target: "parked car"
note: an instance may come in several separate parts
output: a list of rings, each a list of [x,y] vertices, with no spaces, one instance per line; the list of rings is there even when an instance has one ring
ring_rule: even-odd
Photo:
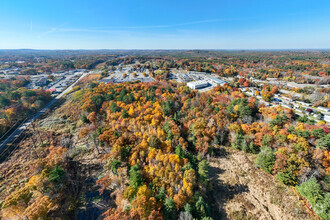
[[[310,114],[314,112],[312,109],[308,108],[305,110]]]

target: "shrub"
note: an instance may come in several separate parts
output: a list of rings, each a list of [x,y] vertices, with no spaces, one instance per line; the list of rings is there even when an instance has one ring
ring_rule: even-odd
[[[297,191],[308,200],[308,202],[312,205],[313,209],[318,216],[323,219],[326,220],[330,219],[330,193],[326,193],[323,197],[323,192],[320,185],[317,181],[316,178],[313,178],[309,180],[296,187]]]
[[[175,152],[181,159],[185,157],[185,153],[181,146],[182,145],[178,145],[175,150]]]
[[[317,181],[316,178],[313,178],[309,180],[296,187],[298,192],[307,199],[312,206],[315,206],[318,200],[322,199],[322,192],[321,187]]]
[[[202,196],[198,196],[197,203],[196,201],[195,208],[197,212],[200,217],[201,218],[206,217],[209,212],[209,207],[205,202]]]
[[[263,147],[269,147],[271,143],[272,139],[273,138],[269,135],[267,134],[265,135],[264,135],[261,142]]]
[[[312,132],[313,136],[318,137],[316,138],[321,138],[325,136],[326,133],[325,133],[323,129],[319,128],[320,129],[314,129]]]
[[[256,154],[258,151],[258,147],[255,145],[254,144],[252,140],[249,145],[249,152],[254,153],[252,154]]]
[[[112,160],[110,164],[110,168],[113,173],[116,174],[117,174],[117,170],[121,165],[121,161],[116,159],[114,160]]]
[[[168,220],[175,220],[176,218],[176,208],[174,200],[168,197],[165,199],[164,206],[164,211],[165,219]]]
[[[85,114],[83,114],[82,116],[81,114],[80,120],[84,123],[90,123],[90,122]]]
[[[164,187],[161,187],[159,190],[158,194],[156,196],[157,199],[160,200],[164,200],[166,196],[166,191]]]
[[[327,135],[323,137],[318,140],[317,139],[316,146],[317,147],[322,149],[326,149],[330,150],[330,133],[328,134]]]
[[[286,185],[295,185],[297,180],[296,176],[291,172],[286,171],[283,171],[279,172],[276,176],[276,177],[278,180]]]
[[[298,182],[298,174],[301,168],[301,162],[298,156],[294,154],[293,153],[287,161],[287,164],[285,165],[285,169],[283,169],[277,174],[276,178],[280,181],[286,185],[296,185]]]
[[[129,172],[129,182],[132,187],[137,188],[141,185],[144,181],[142,177],[142,172],[141,174],[140,167],[137,165],[136,165],[132,167],[131,168]]]
[[[262,147],[260,153],[259,153],[255,163],[258,168],[261,168],[265,170],[266,172],[271,173],[275,163],[275,157],[274,153],[272,149],[268,147]]]
[[[58,166],[56,166],[50,171],[49,176],[49,181],[54,183],[56,184],[60,183],[65,174],[65,173],[64,169]]]
[[[313,208],[316,214],[323,219],[326,220],[330,219],[330,193],[326,193],[323,200],[319,200],[317,204]]]
[[[209,176],[208,171],[209,173],[209,165],[207,161],[206,160],[202,160],[198,165],[198,173],[200,177],[201,181],[201,182],[206,183],[208,180]]]

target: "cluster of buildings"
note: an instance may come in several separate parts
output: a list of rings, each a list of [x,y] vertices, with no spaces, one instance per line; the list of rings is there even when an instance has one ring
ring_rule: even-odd
[[[187,86],[192,89],[196,89],[202,92],[205,91],[209,90],[217,86],[221,86],[227,83],[225,80],[219,79],[216,75],[203,72],[190,71],[188,72],[178,70],[180,71],[173,71],[170,75],[169,73],[169,77],[170,81],[172,79],[180,83],[187,83]]]
[[[19,68],[10,68],[8,69],[4,69],[0,70],[0,74],[9,75],[15,75],[20,73],[21,69]]]
[[[218,78],[214,77],[205,77],[204,80],[201,80],[190,82],[187,83],[187,86],[192,89],[201,89],[206,88],[210,86],[222,86],[227,83],[227,82]]]
[[[58,78],[54,81],[49,84],[45,89],[52,92],[54,95],[63,91],[69,86],[73,83],[82,75],[83,71],[77,72],[79,71],[68,71],[70,72],[57,73]]]
[[[294,109],[297,114],[300,115],[308,114],[308,116],[313,116],[315,120],[316,119],[319,120],[323,120],[329,123],[330,123],[330,109],[325,107],[323,107],[311,108],[314,106],[310,103],[308,103],[300,101],[294,101],[290,98],[283,96],[279,94],[275,94],[275,96],[272,101],[272,105],[268,102],[263,101],[261,96],[256,96],[254,92],[254,91],[258,91],[258,88],[255,88],[252,87],[248,88],[242,88],[241,90],[250,96],[254,96],[259,99],[260,102],[265,104],[266,106],[279,105],[280,102],[282,107],[293,109]]]
[[[30,76],[31,82],[26,87],[30,89],[39,89],[40,87],[44,87],[47,91],[51,91],[53,93],[58,93],[62,91],[68,86],[74,82],[83,72],[86,72],[86,70],[73,70],[69,71],[65,71],[55,72],[50,75],[44,74],[36,75],[32,75]],[[51,76],[53,76],[51,77],[56,79],[52,81],[48,78]]]

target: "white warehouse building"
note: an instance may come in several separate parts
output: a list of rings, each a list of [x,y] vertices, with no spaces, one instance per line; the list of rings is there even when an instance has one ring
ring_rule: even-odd
[[[210,85],[209,84],[207,81],[195,81],[193,82],[189,82],[188,81],[187,86],[192,89],[197,89],[204,88]]]
[[[227,83],[227,82],[218,78],[212,77],[211,80],[212,82],[218,85],[222,86]]]

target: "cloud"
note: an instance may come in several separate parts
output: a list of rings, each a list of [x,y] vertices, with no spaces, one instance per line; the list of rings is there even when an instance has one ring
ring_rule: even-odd
[[[85,32],[102,33],[115,33],[122,32],[124,31],[118,30],[104,30],[100,29],[86,28],[59,28],[53,31],[54,32]]]
[[[39,38],[48,34],[56,32],[81,32],[102,33],[122,33],[129,32],[133,30],[148,29],[156,29],[169,28],[186,26],[198,24],[213,23],[221,22],[226,21],[230,21],[227,19],[211,19],[207,20],[203,20],[187,22],[172,24],[149,25],[143,26],[130,26],[108,27],[103,27],[81,28],[62,28],[66,23],[63,24],[57,27],[52,28],[49,30],[40,34],[38,37]],[[233,20],[238,20],[236,19],[230,19]]]
[[[215,23],[227,21],[241,20],[239,19],[209,19],[207,20],[203,20],[187,22],[172,24],[162,24],[158,25],[134,26],[127,26],[117,27],[113,27],[111,28],[124,29],[145,29],[162,28],[167,28],[185,26],[197,24],[214,23]],[[104,26],[103,29],[105,28]]]
[[[62,27],[68,23],[64,23],[58,26],[59,27],[54,27],[49,30],[44,32],[37,36],[37,38],[40,38],[48,34],[55,32]]]

